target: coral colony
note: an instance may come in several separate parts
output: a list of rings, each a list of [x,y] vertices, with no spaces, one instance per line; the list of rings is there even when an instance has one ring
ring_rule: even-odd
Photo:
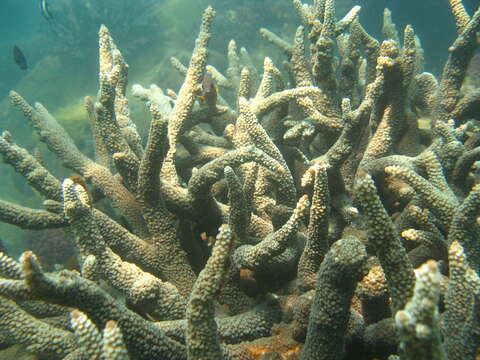
[[[134,85],[133,94],[144,101],[152,117],[148,140],[142,141],[131,118],[126,96],[128,67],[105,25],[99,31],[100,74],[97,100],[84,99],[95,142],[95,160],[81,154],[70,137],[41,104],[31,105],[13,91],[9,97],[53,154],[75,175],[60,182],[5,131],[0,140],[2,158],[45,198],[44,209],[32,209],[1,201],[0,220],[27,229],[64,228],[78,252],[78,270],[45,271],[34,253],[27,250],[17,262],[5,253],[0,253],[0,347],[20,344],[40,359],[110,359],[114,360],[203,359],[475,359],[480,339],[480,280],[477,273],[480,263],[480,187],[475,163],[480,159],[479,90],[462,88],[469,62],[474,55],[480,23],[480,10],[469,16],[460,0],[449,0],[458,32],[440,77],[422,71],[423,51],[411,25],[399,35],[387,9],[384,18],[384,42],[372,38],[358,21],[359,6],[337,21],[333,0],[318,0],[309,5],[293,0],[303,25],[298,27],[292,44],[263,28],[260,33],[287,54],[288,62],[276,64],[266,57],[262,75],[252,64],[248,52],[231,41],[227,51],[228,67],[224,73],[206,63],[214,9],[207,7],[188,67],[172,58],[172,64],[185,78],[178,92]],[[99,199],[112,205],[115,211],[100,211]]]

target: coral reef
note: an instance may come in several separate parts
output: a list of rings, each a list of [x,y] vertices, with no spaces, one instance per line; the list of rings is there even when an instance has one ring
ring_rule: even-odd
[[[60,181],[35,157],[17,145],[8,131],[0,136],[0,154],[44,199],[44,209],[33,209],[0,200],[0,220],[26,229],[62,229],[75,246],[79,270],[45,271],[33,251],[26,251],[18,261],[0,252],[0,348],[20,346],[38,359],[170,359],[387,359],[475,359],[479,345],[480,263],[480,190],[473,167],[480,158],[478,114],[473,110],[478,102],[478,90],[462,86],[477,44],[480,10],[469,16],[461,0],[449,0],[458,31],[440,78],[423,71],[423,50],[411,25],[400,36],[389,11],[385,10],[382,43],[370,36],[358,21],[359,5],[338,21],[333,0],[314,0],[312,4],[292,1],[303,24],[298,27],[292,43],[263,28],[260,33],[285,53],[284,73],[267,57],[260,75],[246,50],[231,40],[227,50],[228,67],[224,72],[206,63],[215,12],[210,6],[204,11],[199,34],[188,66],[172,57],[172,65],[185,78],[179,91],[134,85],[132,94],[146,104],[152,118],[148,138],[144,142],[131,118],[127,88],[128,66],[105,25],[99,29],[99,90],[96,100],[84,98],[93,136],[94,158],[86,157],[46,108],[37,103],[33,106],[13,90],[9,97],[51,152],[76,175]],[[206,104],[200,101],[206,76],[214,80],[207,91],[219,91]],[[99,206],[99,201],[110,203],[113,209]]]
[[[75,245],[66,233],[62,228],[57,228],[55,229],[46,229],[34,231],[24,231],[25,237],[25,242],[27,247],[34,252],[41,262],[45,269],[49,271],[54,269],[57,266],[65,266],[72,269],[77,268]]]

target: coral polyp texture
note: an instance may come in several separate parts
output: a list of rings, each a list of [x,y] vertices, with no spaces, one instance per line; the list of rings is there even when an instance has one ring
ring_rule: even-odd
[[[333,0],[317,0],[310,4],[292,1],[301,22],[291,43],[265,28],[260,33],[288,58],[280,65],[265,57],[263,71],[255,68],[247,50],[230,41],[225,55],[229,66],[223,71],[208,64],[208,50],[215,10],[206,8],[189,64],[172,57],[171,64],[185,78],[179,90],[133,85],[132,95],[144,102],[152,118],[147,140],[141,137],[130,114],[127,87],[128,66],[105,25],[99,29],[99,87],[97,99],[85,98],[85,109],[93,130],[95,157],[91,159],[80,152],[72,139],[42,104],[31,105],[15,91],[10,94],[11,101],[30,123],[39,138],[74,176],[58,180],[37,158],[16,144],[8,131],[0,137],[0,154],[44,199],[42,210],[0,201],[0,220],[25,229],[62,229],[75,248],[77,270],[49,266],[56,271],[47,272],[33,251],[26,251],[18,260],[0,252],[0,347],[20,346],[38,359],[193,360],[316,359],[476,359],[480,341],[480,220],[480,187],[474,164],[480,159],[479,90],[462,86],[475,51],[480,23],[480,9],[470,16],[460,0],[449,0],[458,31],[440,78],[423,71],[423,50],[412,26],[407,26],[401,36],[388,10],[384,12],[383,42],[370,36],[358,21],[359,6],[337,19]]]

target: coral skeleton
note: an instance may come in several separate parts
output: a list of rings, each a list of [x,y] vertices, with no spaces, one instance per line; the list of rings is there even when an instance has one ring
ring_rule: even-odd
[[[167,360],[342,359],[478,359],[480,340],[480,184],[474,169],[480,158],[479,115],[471,111],[478,101],[478,90],[462,88],[480,29],[480,9],[470,16],[460,0],[449,0],[458,32],[440,77],[423,71],[423,50],[412,26],[399,33],[387,8],[384,14],[384,41],[375,40],[359,23],[359,5],[337,20],[334,0],[315,0],[310,4],[292,1],[302,23],[289,42],[265,28],[259,32],[288,57],[282,69],[266,56],[262,71],[256,68],[247,50],[230,41],[226,54],[228,65],[224,71],[208,64],[208,48],[215,12],[210,6],[205,10],[189,64],[172,57],[171,63],[184,80],[178,91],[133,85],[133,96],[146,105],[151,117],[148,139],[142,139],[131,115],[127,95],[128,65],[105,25],[99,29],[99,86],[97,99],[85,98],[86,114],[92,126],[94,158],[82,154],[69,135],[41,103],[31,105],[15,91],[10,92],[11,103],[26,117],[39,139],[75,177],[58,179],[6,131],[0,138],[0,156],[44,198],[43,209],[34,209],[0,200],[0,221],[33,230],[63,228],[76,250],[77,268],[46,271],[33,251],[27,251],[17,260],[0,251],[0,349],[19,344],[39,359]]]

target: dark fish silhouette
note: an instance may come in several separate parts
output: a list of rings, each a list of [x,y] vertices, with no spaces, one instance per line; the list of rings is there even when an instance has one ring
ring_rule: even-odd
[[[47,0],[41,0],[40,5],[40,9],[42,14],[45,19],[49,22],[53,19],[53,16],[50,10],[49,4],[48,4]]]
[[[216,108],[217,97],[217,93],[216,88],[214,82],[212,78],[209,74],[205,74],[203,79],[202,84],[201,96],[199,96],[202,101],[203,102],[208,105],[209,108],[214,109]]]
[[[13,57],[16,64],[23,70],[27,70],[28,67],[26,58],[25,57],[22,51],[15,45],[14,44],[13,51]]]

